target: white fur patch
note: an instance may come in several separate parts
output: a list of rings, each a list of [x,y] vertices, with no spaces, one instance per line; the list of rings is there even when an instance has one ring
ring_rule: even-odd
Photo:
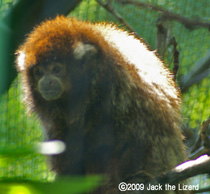
[[[26,56],[24,52],[20,51],[19,53],[18,51],[17,63],[19,71],[23,71],[24,69],[25,60],[25,56]]]
[[[88,54],[89,55],[93,55],[97,53],[97,50],[95,46],[90,44],[85,44],[81,42],[79,42],[76,46],[73,52],[75,59],[79,60],[83,58],[84,56]]]

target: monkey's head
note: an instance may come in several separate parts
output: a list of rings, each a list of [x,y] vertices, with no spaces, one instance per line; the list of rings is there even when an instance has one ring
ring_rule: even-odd
[[[58,17],[52,21],[50,20],[45,22],[39,26],[30,34],[23,45],[18,49],[17,66],[18,69],[21,73],[23,82],[26,87],[25,88],[26,98],[30,98],[27,100],[32,100],[31,97],[35,95],[45,101],[54,101],[59,99],[63,96],[71,91],[72,86],[75,92],[81,85],[85,85],[87,80],[84,76],[87,75],[87,69],[91,69],[87,66],[97,64],[92,60],[96,60],[99,53],[96,42],[87,36],[92,37],[94,32],[87,28],[90,31],[85,30],[88,24],[80,25],[85,29],[79,30],[76,28],[79,27],[78,22],[76,22],[77,26],[75,26],[75,21],[62,17]],[[82,34],[84,32],[85,36]]]

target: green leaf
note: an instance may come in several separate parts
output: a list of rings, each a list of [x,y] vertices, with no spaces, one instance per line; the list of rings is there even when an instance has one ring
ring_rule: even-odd
[[[5,180],[0,182],[0,194],[49,194],[72,194],[70,193],[76,194],[83,193],[94,189],[100,185],[104,179],[102,176],[100,176],[94,175],[96,176],[80,177],[76,177],[60,178],[60,179],[53,182],[47,182],[47,183],[35,181],[23,180],[11,179]]]

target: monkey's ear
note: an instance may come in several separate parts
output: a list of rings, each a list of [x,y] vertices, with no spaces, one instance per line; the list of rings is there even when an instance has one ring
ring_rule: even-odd
[[[25,58],[25,53],[23,51],[19,51],[17,52],[16,53],[17,59],[16,60],[17,68],[19,72],[23,71],[24,70]]]
[[[96,47],[93,45],[85,43],[79,42],[79,44],[78,42],[74,48],[73,54],[76,60],[89,59],[93,56],[95,56],[97,53],[98,52]]]

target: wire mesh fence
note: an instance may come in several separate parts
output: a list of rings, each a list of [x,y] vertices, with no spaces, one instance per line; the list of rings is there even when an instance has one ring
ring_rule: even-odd
[[[25,107],[22,103],[22,93],[20,85],[17,78],[13,83],[9,91],[0,97],[0,149],[8,148],[10,149],[28,145],[43,140],[42,128],[39,122],[33,114],[30,118],[27,116]],[[196,62],[203,58],[209,51],[210,33],[208,28],[200,27],[193,29],[189,29],[178,21],[172,20],[169,24],[168,28],[171,37],[175,37],[178,44],[178,48],[180,55],[179,60],[178,85],[183,77]],[[189,127],[195,130],[199,129],[201,122],[210,116],[210,85],[209,83],[210,77],[209,75],[199,83],[193,86],[181,95],[183,101],[182,108],[183,122]],[[141,7],[134,5],[123,5],[114,1],[112,2],[114,10],[120,14],[129,24],[143,39],[149,45],[152,50],[156,49],[157,37],[157,23],[161,16],[160,12],[149,8]],[[44,156],[32,154],[24,157],[19,156],[14,160],[7,153],[2,157],[0,157],[0,178],[7,177],[26,177],[32,180],[47,180],[52,178],[54,174],[50,173],[46,164],[46,160]],[[210,23],[210,0],[204,0],[200,1],[194,0],[189,1],[187,0],[139,0],[139,2],[145,2],[177,14],[184,17],[196,20],[199,19]],[[113,15],[102,7],[94,0],[83,0],[75,10],[68,15],[83,20],[90,20],[94,22],[101,21],[112,22],[117,24],[121,27],[126,28]],[[8,1],[0,0],[0,16],[1,18],[12,5],[13,1]],[[170,46],[167,50],[167,54],[164,59],[167,64],[172,68],[171,58],[173,57],[172,49]],[[208,180],[201,179],[199,181],[206,185]]]

